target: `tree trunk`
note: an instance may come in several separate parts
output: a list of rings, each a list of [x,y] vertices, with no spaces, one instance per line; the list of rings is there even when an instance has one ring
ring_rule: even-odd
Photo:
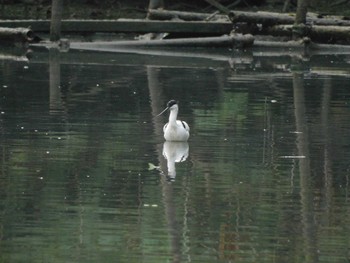
[[[150,0],[149,3],[148,9],[150,9],[148,10],[152,9],[164,8],[164,1],[162,0]]]
[[[298,0],[296,15],[294,24],[297,25],[301,24],[305,24],[306,23],[307,7],[308,9],[309,0]]]
[[[61,27],[61,23],[63,8],[63,0],[52,0],[51,13],[50,35],[50,41],[56,41],[60,40]]]
[[[221,12],[228,15],[230,12],[230,10],[218,2],[219,1],[213,0],[204,0],[208,3],[215,7]]]
[[[282,11],[284,13],[288,11],[289,9],[290,4],[290,0],[285,0]]]

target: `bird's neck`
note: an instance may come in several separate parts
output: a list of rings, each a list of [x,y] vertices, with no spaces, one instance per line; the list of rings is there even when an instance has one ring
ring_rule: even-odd
[[[177,109],[174,109],[170,111],[169,122],[169,124],[175,124],[177,119],[178,111]]]

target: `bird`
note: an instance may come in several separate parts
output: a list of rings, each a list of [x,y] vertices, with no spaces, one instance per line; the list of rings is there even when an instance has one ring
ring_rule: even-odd
[[[160,113],[156,116],[159,116],[168,110],[170,111],[168,124],[167,122],[163,128],[164,137],[166,141],[187,141],[189,138],[190,134],[190,130],[189,126],[185,121],[177,120],[178,110],[179,112],[178,102],[175,100],[171,100],[167,103],[167,107]]]

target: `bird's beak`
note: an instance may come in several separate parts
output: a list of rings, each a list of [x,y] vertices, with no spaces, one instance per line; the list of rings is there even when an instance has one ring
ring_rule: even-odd
[[[169,107],[165,108],[162,112],[155,116],[157,117],[161,115],[170,108],[167,108]]]

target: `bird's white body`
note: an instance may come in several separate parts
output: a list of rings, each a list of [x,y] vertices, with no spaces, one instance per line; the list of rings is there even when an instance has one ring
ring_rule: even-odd
[[[163,128],[164,136],[165,140],[168,141],[187,141],[189,137],[189,133],[190,129],[187,123],[184,121],[177,120],[178,110],[178,106],[179,105],[175,104],[170,107],[169,106],[170,113],[169,118],[169,122],[165,124]]]

